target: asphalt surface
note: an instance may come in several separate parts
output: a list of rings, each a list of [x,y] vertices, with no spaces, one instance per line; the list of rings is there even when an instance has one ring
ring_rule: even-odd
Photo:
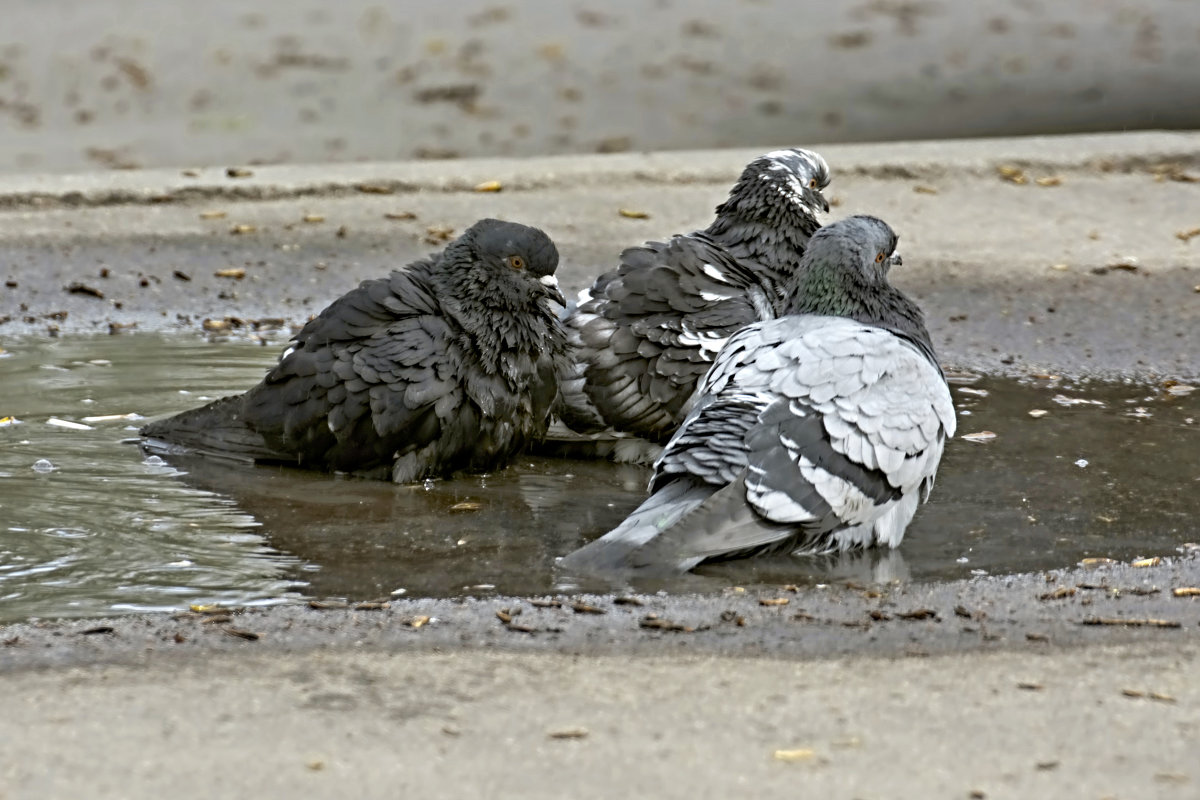
[[[1194,676],[1200,618],[1200,562],[1186,546],[1177,556],[1146,565],[1097,563],[1066,571],[931,585],[852,585],[617,601],[617,596],[390,602],[386,608],[282,608],[11,625],[0,629],[0,676],[7,693],[0,729],[0,797],[323,793],[391,796],[407,788],[428,796],[708,796],[804,789],[847,797],[1196,796],[1200,701]],[[253,335],[253,321],[266,317],[297,325],[347,287],[432,247],[438,225],[460,230],[480,215],[502,216],[544,226],[560,244],[563,285],[578,289],[623,246],[703,224],[751,153],[739,152],[257,170],[251,177],[163,172],[0,181],[1,278],[0,336],[210,329],[221,335]],[[1195,333],[1200,307],[1200,252],[1188,234],[1200,225],[1200,136],[1192,133],[820,148],[834,167],[834,216],[871,210],[899,229],[905,264],[895,280],[920,298],[946,364],[988,372],[1192,379],[1200,372]],[[472,191],[488,179],[501,182],[499,193]],[[241,280],[212,274],[231,267],[246,270]],[[648,212],[648,220],[620,216],[620,208]]]

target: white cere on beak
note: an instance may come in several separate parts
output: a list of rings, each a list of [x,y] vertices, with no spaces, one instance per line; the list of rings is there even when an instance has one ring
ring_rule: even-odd
[[[549,288],[558,289],[558,282],[556,276],[550,274],[539,277],[539,283]]]

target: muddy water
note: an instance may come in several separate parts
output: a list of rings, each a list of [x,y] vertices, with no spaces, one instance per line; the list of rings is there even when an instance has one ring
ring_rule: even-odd
[[[526,458],[501,473],[411,487],[275,468],[244,468],[192,458],[163,463],[125,442],[142,422],[117,415],[156,416],[253,385],[284,344],[210,343],[196,338],[136,336],[6,341],[0,359],[0,415],[21,421],[0,425],[0,621],[183,607],[192,603],[274,603],[308,596],[360,598],[544,593],[581,587],[555,570],[554,559],[615,525],[642,497],[647,470],[604,463]],[[705,567],[700,574],[633,587],[641,590],[707,591],[733,584],[945,579],[1067,566],[1087,557],[1127,558],[1170,553],[1181,543],[1200,539],[1195,521],[1200,505],[1200,392],[1132,385],[1071,385],[1045,378],[1022,383],[966,377],[954,383],[962,434],[995,433],[980,443],[960,437],[948,448],[933,501],[920,512],[900,550],[838,559],[776,558]]]

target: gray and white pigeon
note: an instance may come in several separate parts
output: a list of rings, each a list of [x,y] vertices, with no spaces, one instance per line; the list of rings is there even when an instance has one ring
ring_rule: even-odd
[[[180,449],[244,460],[390,477],[399,483],[460,471],[487,471],[504,466],[513,455],[544,434],[561,377],[570,364],[565,334],[547,300],[563,301],[554,273],[558,263],[557,247],[541,230],[516,223],[487,219],[477,222],[442,251],[382,278],[370,280],[338,299],[307,324],[263,381],[247,392],[149,424],[140,431],[149,450]]]
[[[830,209],[821,191],[830,181],[829,168],[820,154],[800,148],[772,151],[749,163],[713,221],[706,229],[624,250],[619,267],[598,277],[565,320],[569,338],[577,352],[575,372],[563,385],[562,421],[575,433],[642,437],[661,446],[674,432],[687,413],[688,401],[728,336],[750,323],[778,316],[784,301],[783,287],[798,264],[811,235],[820,227],[814,212]],[[634,446],[625,450],[634,454],[644,449]]]
[[[698,390],[694,407],[655,465],[650,497],[617,528],[566,557],[561,564],[569,570],[594,571],[631,568],[688,570],[702,562],[776,552],[829,553],[875,545],[898,546],[920,502],[928,498],[946,439],[955,432],[956,420],[949,389],[938,363],[918,305],[887,281],[897,239],[889,225],[874,217],[856,216],[825,226],[812,237],[801,265],[788,283],[790,300],[783,317],[750,325],[730,338]]]

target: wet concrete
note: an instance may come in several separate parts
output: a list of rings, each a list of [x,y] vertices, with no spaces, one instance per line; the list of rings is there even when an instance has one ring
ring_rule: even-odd
[[[281,797],[310,779],[338,776],[383,794],[381,763],[399,767],[396,785],[444,788],[449,774],[483,794],[502,785],[530,797],[594,776],[595,786],[632,791],[646,755],[686,776],[671,786],[695,796],[713,787],[713,774],[765,788],[814,766],[802,779],[846,796],[1031,796],[1057,788],[1097,796],[1184,797],[1194,784],[1195,700],[1191,689],[1200,619],[1200,562],[1184,548],[1143,566],[1117,563],[1000,577],[892,584],[831,579],[824,588],[768,584],[681,596],[639,595],[632,606],[610,594],[389,601],[387,607],[312,608],[301,604],[266,610],[16,624],[0,628],[0,664],[23,751],[5,750],[0,779],[30,796],[80,780],[150,797],[174,776],[200,776]],[[930,153],[888,170],[888,148],[842,151],[838,214],[874,210],[901,230],[905,267],[896,280],[921,297],[947,363],[994,374],[1190,379],[1200,373],[1194,341],[1200,256],[1186,234],[1197,226],[1194,137],[1095,141],[950,143],[942,166]],[[705,222],[744,159],[729,153],[724,180],[663,181],[648,159],[649,179],[551,182],[497,195],[442,190],[390,195],[346,193],[223,203],[226,219],[199,219],[219,195],[167,204],[66,205],[61,194],[36,206],[16,202],[0,218],[7,258],[1,334],[106,332],[110,323],[137,322],[139,330],[196,330],[200,319],[268,315],[294,325],[349,284],[423,244],[427,223],[460,226],[492,212],[544,225],[561,242],[565,282],[576,288],[621,246]],[[180,264],[154,264],[153,255],[174,238],[178,253],[248,270],[231,298],[226,279],[173,278]],[[213,747],[179,747],[173,736],[194,724],[209,741],[222,729],[240,744],[235,773],[212,777]],[[64,291],[70,281],[96,282],[104,258],[126,284],[102,298]],[[391,734],[404,731],[430,746],[437,772],[424,771]],[[109,729],[102,745],[57,755],[64,733]],[[313,676],[311,697],[279,689],[286,674]],[[1195,541],[1187,489],[1180,491],[1181,539]],[[245,252],[284,267],[254,282]],[[994,170],[1010,160],[1028,173],[1026,185],[1003,181]],[[859,736],[863,759],[841,757],[833,741]],[[585,739],[560,741],[547,735],[575,724],[590,728]],[[650,220],[620,219],[619,206],[643,206]],[[790,763],[771,758],[775,749],[814,750]],[[731,754],[741,757],[728,770],[695,769]],[[176,767],[130,773],[126,766],[147,761]],[[384,219],[382,213],[407,210],[418,220]],[[308,743],[321,743],[313,756],[290,757]],[[254,233],[230,234],[232,224],[258,224]],[[55,757],[67,769],[32,771]],[[1099,152],[1122,155],[1107,172]],[[301,223],[305,213],[324,213],[326,222]],[[634,764],[614,779],[612,763]],[[587,765],[556,780],[557,769]],[[347,682],[385,692],[349,691]],[[478,178],[467,165],[457,180]]]
[[[141,334],[11,340],[0,364],[7,421],[0,434],[0,621],[188,608],[188,604],[262,605],[312,597],[362,601],[384,597],[527,596],[615,588],[561,572],[555,561],[615,525],[644,498],[649,470],[631,465],[527,456],[500,472],[404,486],[276,467],[255,467],[186,456],[149,457],[128,441],[145,419],[181,410],[251,386],[274,361],[287,333],[275,328],[272,339],[207,342],[200,337]],[[703,567],[696,574],[616,585],[615,589],[676,594],[718,592],[729,586],[812,585],[852,580],[864,584],[935,581],[1063,568],[1093,556],[1123,560],[1168,555],[1193,535],[1194,500],[1177,483],[1200,480],[1200,394],[1191,385],[1079,384],[1045,376],[1020,382],[956,373],[952,376],[963,436],[949,444],[932,501],[920,511],[900,550],[842,557],[751,559]]]
[[[555,238],[563,257],[559,280],[569,290],[581,288],[625,246],[705,225],[752,151],[458,163],[451,169],[422,164],[311,170],[267,169],[246,181],[212,177],[194,200],[182,189],[192,180],[174,173],[125,174],[116,178],[121,191],[104,191],[95,178],[0,183],[10,209],[0,213],[0,238],[7,254],[0,264],[0,336],[17,333],[197,330],[204,318],[251,325],[262,318],[298,324],[350,287],[432,249],[441,229],[461,230],[481,216],[500,216],[542,226]],[[829,194],[839,203],[831,217],[866,211],[883,216],[899,231],[906,264],[894,279],[923,303],[944,363],[993,373],[1189,377],[1200,375],[1200,361],[1189,337],[1200,321],[1200,251],[1186,234],[1196,227],[1200,140],[1193,133],[1026,140],[982,140],[933,144],[822,147],[835,172]],[[1002,179],[996,168],[1015,165],[1027,173],[1024,186]],[[499,193],[473,192],[472,185],[494,178],[513,188]],[[616,213],[622,207],[646,211],[650,219],[627,219]],[[245,270],[242,278],[215,275],[227,269]],[[1058,185],[1038,186],[1037,178],[1059,179]],[[154,197],[179,197],[174,202],[152,203]]]

